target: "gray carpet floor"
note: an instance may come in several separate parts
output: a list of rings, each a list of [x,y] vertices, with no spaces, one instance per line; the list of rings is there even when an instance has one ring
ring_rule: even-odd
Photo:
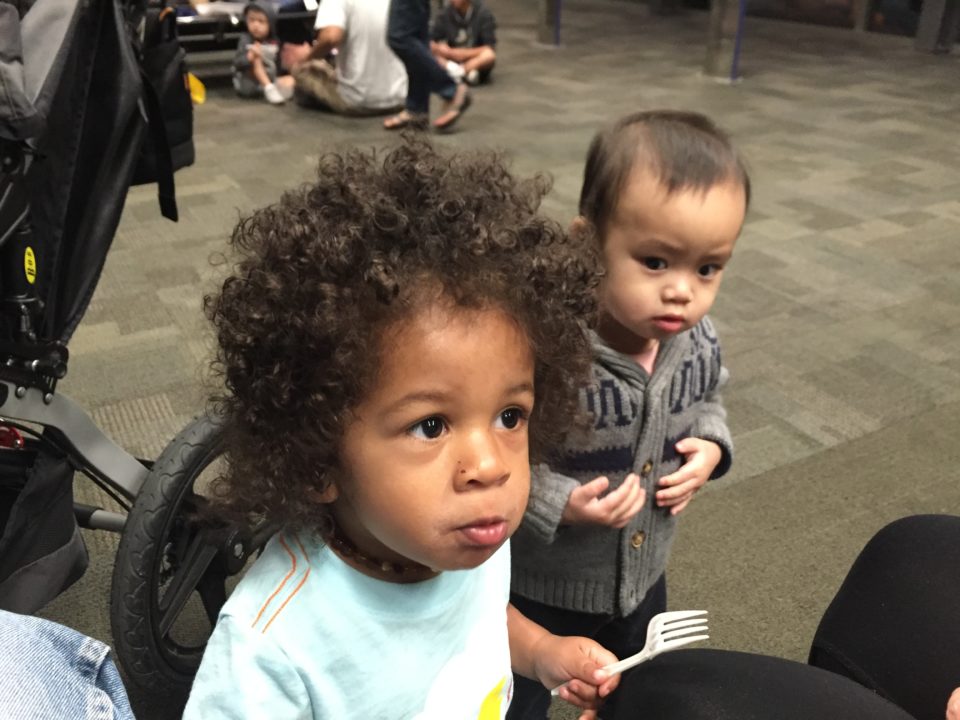
[[[453,134],[436,138],[444,147],[496,146],[510,153],[517,173],[550,172],[555,182],[545,210],[565,223],[574,215],[586,146],[598,126],[636,108],[675,107],[707,112],[730,131],[751,165],[755,201],[712,315],[719,326],[732,379],[726,399],[738,453],[731,474],[704,490],[685,514],[669,572],[671,608],[709,608],[712,646],[804,660],[817,621],[863,543],[888,521],[913,513],[960,513],[960,280],[960,143],[960,58],[917,54],[909,40],[748,17],[741,61],[743,82],[725,85],[701,76],[707,15],[693,10],[662,18],[626,0],[580,0],[565,4],[561,47],[536,43],[536,0],[489,0],[500,20],[500,59],[492,84],[477,91],[475,103]],[[284,189],[307,180],[322,148],[394,143],[376,118],[354,119],[235,98],[214,58],[197,58],[193,67],[208,80],[207,102],[196,109],[196,165],[177,174],[181,221],[175,225],[159,217],[153,188],[133,188],[98,288],[71,346],[71,368],[60,388],[80,403],[112,438],[138,456],[154,458],[182,425],[204,408],[211,337],[200,309],[202,294],[213,287],[220,271],[212,262],[240,214],[275,200]],[[85,532],[92,564],[82,579],[41,613],[109,642],[109,590],[116,537],[106,532]],[[98,491],[81,478],[76,493],[84,500],[98,499]]]

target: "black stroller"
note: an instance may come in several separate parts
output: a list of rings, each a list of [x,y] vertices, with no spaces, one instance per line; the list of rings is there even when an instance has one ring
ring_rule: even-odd
[[[195,487],[199,475],[221,455],[221,433],[215,418],[199,417],[172,440],[156,462],[137,459],[107,438],[82,408],[56,390],[68,367],[67,344],[88,305],[114,235],[129,186],[134,182],[158,181],[163,214],[176,218],[172,169],[192,162],[192,144],[174,139],[177,121],[191,121],[182,52],[177,44],[175,16],[169,8],[148,6],[139,0],[0,0],[0,608],[32,614],[82,575],[88,559],[78,526],[121,533],[112,584],[110,615],[116,654],[126,677],[140,687],[182,698],[196,671],[209,631],[226,597],[231,580],[268,539],[269,528],[245,529],[197,518],[204,500]],[[126,512],[75,505],[72,492],[75,471],[92,480]],[[184,634],[177,629],[181,620],[204,626]]]

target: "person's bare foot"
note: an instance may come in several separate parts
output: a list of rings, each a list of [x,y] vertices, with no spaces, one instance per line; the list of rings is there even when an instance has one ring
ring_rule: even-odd
[[[469,89],[465,83],[460,83],[457,87],[456,91],[453,97],[445,103],[442,114],[434,121],[434,127],[439,130],[445,130],[450,128],[458,121],[460,117],[470,106],[472,102],[472,98]]]

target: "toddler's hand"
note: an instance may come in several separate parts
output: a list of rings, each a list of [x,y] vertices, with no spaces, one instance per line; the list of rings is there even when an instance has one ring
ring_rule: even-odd
[[[537,677],[549,690],[562,684],[558,692],[560,698],[586,711],[579,716],[579,720],[594,720],[598,717],[595,711],[619,683],[620,675],[609,676],[599,668],[617,661],[617,657],[590,638],[571,636],[561,636],[549,634],[537,643],[534,662]]]
[[[639,477],[631,472],[618,488],[601,497],[609,486],[609,478],[599,477],[574,489],[570,495],[561,517],[561,522],[568,524],[597,524],[617,528],[624,528],[643,506],[646,498],[646,492],[640,485]]]
[[[946,715],[947,720],[960,720],[960,687],[957,687],[951,695],[948,701]]]
[[[722,457],[722,451],[715,442],[698,438],[685,438],[676,444],[676,450],[685,457],[686,462],[675,472],[660,479],[658,485],[664,489],[656,491],[656,502],[658,507],[671,507],[671,515],[676,515],[686,508],[696,491],[706,483]]]

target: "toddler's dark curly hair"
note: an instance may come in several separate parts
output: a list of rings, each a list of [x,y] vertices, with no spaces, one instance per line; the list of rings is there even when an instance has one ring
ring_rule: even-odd
[[[453,307],[502,309],[525,329],[535,356],[535,409],[530,421],[531,460],[544,459],[548,440],[561,436],[576,415],[576,394],[589,375],[590,345],[584,329],[595,313],[594,293],[598,269],[594,248],[566,235],[558,224],[537,213],[548,184],[541,175],[525,182],[513,178],[502,156],[490,151],[444,154],[425,141],[407,137],[401,145],[384,155],[357,150],[328,153],[320,159],[316,182],[284,194],[280,201],[240,220],[230,240],[239,260],[217,295],[205,297],[205,309],[217,332],[219,348],[213,366],[226,389],[213,400],[225,423],[227,468],[215,487],[221,508],[234,514],[324,530],[327,507],[314,499],[337,474],[340,443],[352,411],[372,385],[382,355],[391,351],[381,343],[384,329],[430,303],[450,302]]]

